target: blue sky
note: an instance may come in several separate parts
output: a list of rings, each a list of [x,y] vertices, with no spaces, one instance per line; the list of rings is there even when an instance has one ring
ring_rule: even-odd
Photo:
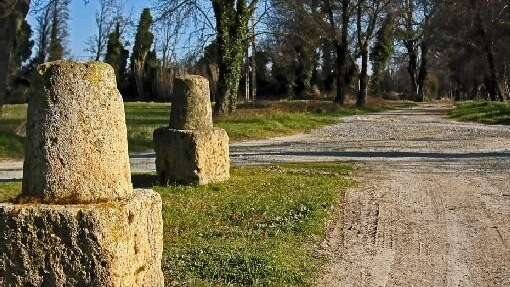
[[[70,8],[70,19],[69,24],[70,32],[68,46],[69,49],[73,58],[81,59],[85,59],[90,56],[88,52],[84,51],[86,47],[85,43],[90,36],[94,35],[95,31],[95,13],[97,6],[97,1],[91,0],[86,5],[83,0],[72,0]],[[138,19],[142,9],[151,6],[151,1],[147,0],[126,0],[125,9],[127,14],[132,11],[133,20],[136,22]],[[34,22],[35,15],[30,14],[28,18],[29,23],[32,25]]]

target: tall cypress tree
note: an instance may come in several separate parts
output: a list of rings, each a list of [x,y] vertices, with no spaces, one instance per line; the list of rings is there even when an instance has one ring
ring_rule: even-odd
[[[69,0],[53,0],[51,11],[51,22],[50,41],[48,49],[48,60],[51,61],[62,59],[65,55],[66,51],[65,44],[68,34],[68,28],[67,23],[69,19]]]
[[[107,45],[107,49],[105,57],[105,62],[111,65],[115,72],[117,80],[117,84],[120,85],[123,81],[125,79],[126,73],[127,58],[129,57],[129,52],[124,46],[121,41],[120,28],[120,23],[117,23],[114,31],[109,34]]]
[[[150,31],[153,21],[149,8],[145,8],[142,12],[140,18],[135,38],[135,43],[134,43],[130,66],[131,66],[131,72],[135,80],[138,98],[145,98],[144,83],[144,75],[146,58],[148,54],[153,43],[154,37],[152,32]]]

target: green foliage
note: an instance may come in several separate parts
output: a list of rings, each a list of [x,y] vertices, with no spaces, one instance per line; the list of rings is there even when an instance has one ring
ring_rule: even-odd
[[[126,76],[126,70],[127,60],[129,56],[129,52],[124,46],[121,41],[120,28],[120,23],[117,23],[115,28],[108,37],[107,48],[105,58],[105,62],[112,66],[116,74],[117,80],[117,84],[120,86]]]
[[[157,85],[161,68],[161,61],[157,57],[156,51],[154,50],[147,53],[144,70],[144,90],[149,91],[151,95],[157,95]]]
[[[30,57],[32,53],[32,48],[34,44],[34,40],[31,40],[32,35],[32,31],[31,27],[26,20],[23,20],[20,29],[18,29],[16,37],[15,50],[15,57],[14,61],[17,68],[20,68],[23,62],[27,61]]]
[[[70,0],[54,0],[51,4],[51,26],[48,51],[48,61],[53,61],[63,59],[65,55],[66,51],[65,45],[68,34],[68,29],[67,22],[69,18],[69,8]]]
[[[346,177],[352,170],[351,165],[332,164],[298,164],[263,167],[242,167],[232,169],[232,179],[226,183],[197,187],[174,186],[165,188],[155,188],[162,196],[164,204],[163,208],[165,245],[164,260],[164,272],[168,283],[177,285],[182,284],[192,286],[305,286],[310,284],[322,266],[323,260],[315,255],[315,247],[325,236],[326,221],[338,202],[344,188],[352,184]]]
[[[456,108],[449,113],[449,117],[462,121],[467,121],[483,123],[488,124],[510,124],[510,103],[506,102],[492,102],[482,101],[480,102],[468,102],[462,103],[457,105]]]
[[[154,34],[150,31],[153,21],[149,8],[144,8],[141,14],[139,22],[137,27],[137,31],[135,37],[135,42],[133,47],[133,51],[131,57],[131,70],[134,71],[135,69],[135,61],[144,61],[147,54],[150,50],[154,39]]]
[[[0,183],[0,202],[5,202],[13,199],[21,193],[21,182],[7,182],[5,183]]]
[[[131,55],[131,70],[132,76],[131,78],[136,86],[136,98],[146,98],[145,89],[146,77],[145,72],[146,58],[150,50],[153,43],[154,37],[153,33],[151,32],[151,28],[153,21],[149,8],[145,8],[142,12],[140,18],[137,28],[137,31],[135,37],[135,42],[133,47],[133,51]]]
[[[218,89],[219,91],[215,108],[215,115],[232,113],[236,108],[239,84],[240,81],[245,49],[247,44],[249,28],[248,22],[254,10],[249,8],[245,0],[237,0],[235,6],[232,1],[227,1],[213,0],[212,3],[216,21],[218,52],[219,76]]]
[[[378,31],[376,36],[376,40],[371,52],[370,57],[372,64],[373,75],[372,80],[372,89],[376,92],[380,92],[379,83],[381,79],[383,71],[385,70],[392,55],[394,51],[394,18],[393,14],[389,13],[385,18],[383,23],[381,27]]]

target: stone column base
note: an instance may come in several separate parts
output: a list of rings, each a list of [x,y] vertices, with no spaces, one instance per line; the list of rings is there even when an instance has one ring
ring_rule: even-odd
[[[156,156],[156,168],[162,184],[167,184],[173,182],[202,185],[212,183],[224,181],[230,179],[229,139],[227,133],[222,129],[216,128],[208,130],[178,130],[166,128],[159,128],[154,133],[154,141]]]
[[[163,239],[162,204],[160,195],[151,190],[136,190],[132,198],[128,200],[91,204],[64,205],[0,203],[0,275],[3,279],[4,286],[102,286],[112,287],[129,286],[164,287],[164,282],[161,265]]]

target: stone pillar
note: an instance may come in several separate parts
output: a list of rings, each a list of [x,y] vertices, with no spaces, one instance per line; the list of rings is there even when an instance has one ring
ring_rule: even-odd
[[[223,129],[213,128],[212,113],[208,80],[202,77],[194,75],[188,75],[175,80],[174,97],[171,109],[170,123],[169,128],[160,128],[153,133],[156,156],[156,168],[162,184],[167,184],[172,182],[201,185],[228,180],[230,176],[229,141],[227,133]]]
[[[22,195],[14,202],[0,204],[0,275],[7,286],[163,286],[163,277],[161,268],[162,246],[162,205],[160,196],[151,190],[133,190],[131,182],[125,119],[122,98],[116,87],[114,71],[108,64],[96,62],[84,64],[67,61],[58,61],[41,65],[38,70],[42,77],[42,88],[39,94],[29,99],[27,131],[27,140]]]

